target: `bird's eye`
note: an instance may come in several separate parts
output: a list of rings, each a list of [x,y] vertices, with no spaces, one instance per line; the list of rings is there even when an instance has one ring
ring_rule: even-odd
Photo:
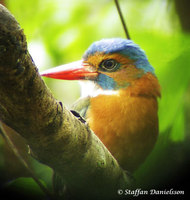
[[[99,67],[104,71],[115,71],[118,65],[118,62],[116,60],[112,59],[106,59],[108,60],[104,60],[100,63]]]

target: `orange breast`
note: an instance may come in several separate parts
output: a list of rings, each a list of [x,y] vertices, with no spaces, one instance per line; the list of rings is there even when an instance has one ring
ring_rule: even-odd
[[[143,80],[144,84],[142,85],[147,85],[147,90],[150,83],[152,86],[152,84],[149,78],[147,79],[148,76],[138,80],[137,79],[138,83],[133,84],[129,87],[120,91],[117,95],[100,95],[96,97],[91,98],[90,107],[87,113],[87,117],[90,127],[101,140],[110,151],[124,169],[131,171],[134,171],[145,159],[152,149],[156,141],[158,133],[158,122],[157,111],[158,109],[156,96],[151,93],[149,95],[141,93],[138,85],[141,85]],[[158,88],[154,88],[159,90],[159,86],[157,82]],[[153,80],[157,81],[157,79]],[[157,91],[158,95],[159,91]]]

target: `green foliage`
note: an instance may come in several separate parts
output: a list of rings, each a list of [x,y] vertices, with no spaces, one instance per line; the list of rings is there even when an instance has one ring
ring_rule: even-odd
[[[27,199],[45,199],[45,195],[42,191],[38,184],[31,178],[17,178],[17,179],[8,183],[4,189],[9,188],[9,191],[11,191],[15,193],[16,194],[21,195]]]
[[[183,100],[185,95],[189,97],[187,90],[190,78],[190,36],[184,34],[181,30],[180,24],[174,8],[173,1],[163,4],[163,1],[154,1],[148,0],[146,1],[131,0],[127,1],[120,1],[121,5],[132,39],[142,47],[146,52],[150,61],[155,68],[157,76],[160,81],[162,92],[159,109],[160,129],[160,137],[155,149],[145,163],[136,173],[136,178],[143,180],[145,184],[158,178],[158,170],[161,164],[165,165],[170,153],[176,153],[176,151],[169,151],[170,147],[179,148],[174,145],[185,145],[189,132],[187,132],[186,125],[188,120],[185,114],[188,102]],[[125,37],[113,0],[99,0],[95,1],[91,0],[53,0],[34,0],[30,1],[22,0],[7,0],[8,7],[19,22],[24,30],[28,40],[30,50],[34,60],[39,68],[42,69],[77,60],[81,58],[85,50],[93,41],[109,37]],[[45,79],[46,83],[51,89],[57,98],[70,106],[79,96],[79,88],[76,82],[58,81]],[[167,162],[168,169],[176,164]],[[163,169],[161,178],[169,171]],[[177,156],[184,156],[183,149]],[[176,168],[182,166],[177,162]],[[156,166],[159,161],[160,165]],[[152,172],[154,175],[151,179]]]

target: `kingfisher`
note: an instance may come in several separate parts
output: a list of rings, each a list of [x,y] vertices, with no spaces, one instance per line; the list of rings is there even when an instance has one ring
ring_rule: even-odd
[[[83,56],[82,60],[59,66],[42,72],[41,76],[58,79],[71,80],[81,80],[86,84],[93,83],[96,91],[85,98],[81,98],[74,104],[73,109],[83,117],[93,131],[116,159],[122,168],[130,172],[134,172],[145,160],[152,150],[156,142],[158,135],[158,103],[157,101],[160,96],[160,86],[157,78],[154,69],[149,62],[145,52],[136,44],[132,40],[119,38],[109,38],[94,42],[86,51]]]

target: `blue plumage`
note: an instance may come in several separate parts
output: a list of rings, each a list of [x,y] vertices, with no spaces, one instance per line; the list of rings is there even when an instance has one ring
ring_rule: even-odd
[[[96,81],[97,81],[97,83],[103,88],[101,89],[108,90],[113,90],[115,89],[117,85],[113,78],[110,77],[104,74],[99,74],[99,75]]]
[[[88,57],[89,56],[94,54],[97,52],[103,52],[106,54],[113,53],[117,53],[122,54],[130,58],[130,59],[135,61],[134,63],[137,68],[142,69],[143,69],[145,73],[150,72],[154,74],[154,69],[150,64],[143,50],[136,44],[133,41],[125,39],[119,38],[112,38],[110,39],[103,39],[99,41],[95,42],[88,48],[83,57],[86,61]]]

